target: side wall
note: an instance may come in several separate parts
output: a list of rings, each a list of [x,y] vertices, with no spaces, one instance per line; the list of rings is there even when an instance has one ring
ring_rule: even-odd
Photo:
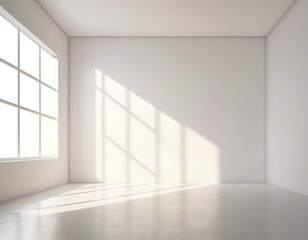
[[[59,185],[63,184],[68,182],[68,37],[46,13],[35,0],[0,0],[0,5],[15,18],[59,56],[59,102],[60,106],[59,123],[59,159],[53,160],[44,160],[16,162],[4,162],[0,163],[0,202],[8,200],[36,192]]]
[[[75,182],[176,182],[202,182],[206,183],[227,182],[265,182],[265,38],[70,38],[70,181]]]
[[[303,194],[308,195],[308,176],[307,172],[308,166],[308,26],[308,0],[299,0],[274,30],[267,38],[267,174],[269,183],[281,187]]]

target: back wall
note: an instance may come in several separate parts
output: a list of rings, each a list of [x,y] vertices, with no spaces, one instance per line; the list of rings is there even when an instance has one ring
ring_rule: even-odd
[[[211,184],[222,182],[265,182],[265,38],[137,38],[70,38],[69,43],[70,98],[69,102],[70,116],[70,182],[136,182],[140,183],[157,182],[199,182]]]

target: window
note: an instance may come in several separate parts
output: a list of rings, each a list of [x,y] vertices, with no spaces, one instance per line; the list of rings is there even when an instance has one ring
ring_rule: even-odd
[[[0,160],[54,158],[58,156],[58,61],[56,57],[50,54],[48,49],[35,41],[21,30],[16,27],[0,15],[0,122]]]

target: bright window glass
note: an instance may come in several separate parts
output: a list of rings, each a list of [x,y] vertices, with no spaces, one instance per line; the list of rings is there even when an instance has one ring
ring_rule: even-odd
[[[30,39],[25,35],[22,33],[20,33],[20,68],[24,71],[28,73],[37,78],[39,78],[39,46]]]
[[[57,59],[53,57],[45,51],[43,50],[41,50],[41,81],[56,89],[58,89],[58,61]]]
[[[41,154],[42,156],[51,157],[57,157],[58,153],[58,122],[52,119],[44,117],[42,117],[41,120]]]
[[[42,113],[53,117],[56,118],[58,118],[58,93],[52,89],[49,88],[43,85],[41,87],[41,109]]]
[[[0,58],[16,66],[17,66],[18,62],[18,29],[15,27],[1,16],[0,17]]]
[[[23,74],[20,74],[20,105],[24,107],[28,108],[32,110],[39,111],[39,82]]]
[[[18,102],[18,71],[13,68],[1,62],[0,63],[0,99],[2,99],[9,102],[17,104]]]
[[[16,158],[18,155],[18,110],[17,108],[0,102],[0,136],[0,158]]]
[[[52,55],[52,51],[47,49],[45,46],[34,37],[29,33],[25,34],[18,28],[13,25],[9,21],[0,16],[0,160],[26,159],[39,158],[53,158],[58,157],[58,59]]]
[[[37,114],[22,110],[20,112],[20,156],[23,157],[39,157],[39,115]]]

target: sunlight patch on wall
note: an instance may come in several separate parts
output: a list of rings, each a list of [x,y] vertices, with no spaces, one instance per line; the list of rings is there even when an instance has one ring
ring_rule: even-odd
[[[130,116],[130,126],[129,144],[130,148],[129,150],[132,157],[130,160],[131,164],[131,182],[136,182],[141,183],[143,182],[148,183],[155,182],[155,150],[155,146],[156,142],[155,141],[156,133],[151,130],[147,127],[141,122],[134,118],[135,117]]]
[[[159,120],[159,144],[160,174],[160,181],[165,182],[184,182],[184,179],[182,179],[182,160],[181,147],[182,149],[181,142],[181,124],[170,117],[164,113],[159,113]]]
[[[186,148],[185,152],[186,170],[186,177],[188,182],[204,182],[212,184],[219,182],[219,150],[217,146],[210,141],[205,138],[191,129],[189,128],[185,128],[185,144]]]
[[[133,183],[176,183],[195,182],[211,184],[219,182],[219,150],[218,146],[195,131],[174,119],[166,113],[159,110],[136,94],[126,88],[115,80],[98,69],[96,69],[95,106],[95,171],[96,177],[100,182],[115,183],[122,183],[126,182]]]
[[[140,119],[140,122],[144,123],[146,125],[150,128],[154,130],[156,127],[156,111],[155,107],[144,100],[132,92],[129,92],[130,106],[130,108],[131,114]]]
[[[105,126],[106,136],[107,136],[123,149],[126,149],[127,124],[127,113],[126,109],[121,106],[117,103],[108,97],[106,97],[105,100]]]
[[[108,139],[105,139],[105,166],[106,170],[104,171],[105,173],[105,178],[107,182],[123,183],[127,181],[127,153],[114,143]]]
[[[126,88],[122,86],[122,85],[118,83],[110,77],[108,75],[104,75],[105,82],[104,83],[105,89],[105,93],[108,95],[118,103],[124,107],[128,106],[127,105],[127,100],[126,96],[127,92]]]

